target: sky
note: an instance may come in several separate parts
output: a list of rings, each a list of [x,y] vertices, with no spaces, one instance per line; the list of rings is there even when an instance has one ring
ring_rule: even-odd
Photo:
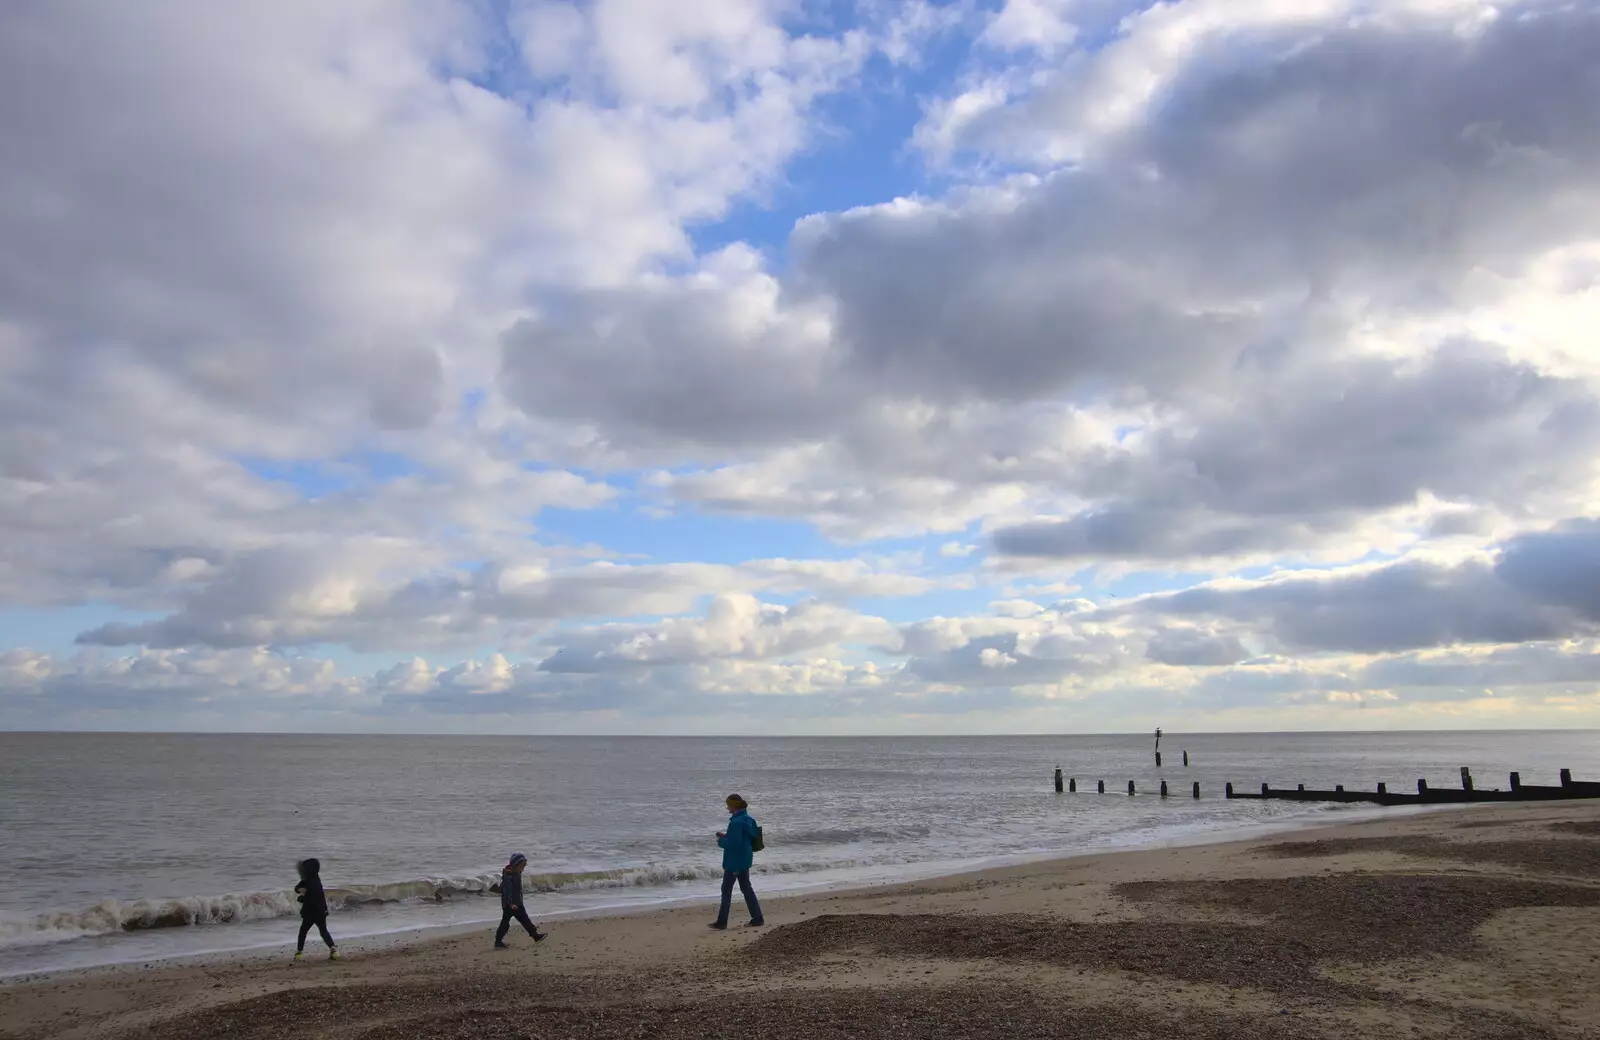
[[[347,732],[834,734],[1600,727],[1600,7],[1552,0],[717,0],[144,0],[20,0],[0,23],[0,688],[0,728]]]

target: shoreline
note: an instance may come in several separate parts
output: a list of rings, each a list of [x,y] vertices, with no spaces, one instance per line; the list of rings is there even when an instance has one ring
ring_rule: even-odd
[[[1400,1014],[1427,1038],[1600,1036],[1600,1000],[1590,995],[1589,965],[1600,936],[1600,805],[1569,804],[1442,809],[1335,822],[1225,841],[1057,857],[881,886],[777,895],[764,900],[768,928],[709,932],[705,902],[551,921],[552,940],[537,947],[515,933],[508,951],[492,951],[485,926],[415,931],[340,943],[346,959],[328,964],[313,938],[306,963],[290,963],[283,946],[150,964],[104,965],[0,982],[0,1035],[9,1040],[87,1040],[208,1036],[243,1039],[546,1036],[479,1031],[486,1009],[594,1019],[598,1037],[625,1036],[637,1017],[716,1005],[729,973],[792,1016],[845,1016],[851,1032],[773,1033],[781,1037],[868,1035],[885,1006],[915,1022],[914,1007],[977,1008],[988,1034],[942,1019],[912,1036],[992,1036],[996,1021],[984,1011],[995,998],[1044,1001],[1060,1016],[1117,1016],[1136,1004],[1159,1017],[1167,1004],[1188,1008],[1182,1027],[1198,1037],[1393,1037],[1386,1015]],[[1266,1021],[1327,1019],[1331,1032],[1245,1030],[1235,1018],[1241,1009]],[[1397,927],[1403,940],[1346,964],[1347,947]],[[1463,1030],[1462,1000],[1499,1031]],[[1132,1024],[1107,1021],[1092,1036],[1143,1035]],[[1450,898],[1417,917],[1409,900],[1436,898]],[[1434,949],[1464,958],[1447,964],[1415,954]],[[1286,963],[1301,973],[1293,986],[1273,976]],[[1351,917],[1394,906],[1351,932]],[[670,1018],[660,1036],[723,1035],[675,1029]],[[1279,913],[1293,919],[1277,931],[1262,927]],[[1489,943],[1491,956],[1474,954],[1472,942]],[[1412,987],[1391,1007],[1392,988]],[[1532,1013],[1527,1029],[1506,1024]],[[733,925],[744,918],[736,895]],[[1384,886],[1402,886],[1400,903]]]
[[[1208,832],[1200,831],[1141,842],[1074,851],[1052,851],[946,861],[911,862],[899,865],[906,876],[874,882],[849,879],[781,887],[762,897],[763,904],[822,895],[872,892],[1017,868],[1113,855],[1230,845],[1295,834],[1417,816],[1478,810],[1484,807],[1470,803],[1419,806],[1330,808],[1313,809],[1272,822],[1245,824]],[[184,965],[202,966],[268,959],[293,946],[293,938],[286,936],[265,942],[151,956],[140,956],[33,971],[0,973],[0,988],[64,978],[90,977],[99,972],[145,970]],[[707,880],[700,891],[650,899],[542,912],[534,905],[529,912],[541,921],[568,922],[634,917],[716,903],[715,882]],[[498,923],[497,912],[480,919],[430,925],[404,925],[390,929],[349,932],[348,939],[339,935],[341,949],[348,944],[366,945],[403,940],[410,946],[475,934]],[[279,918],[290,931],[297,918]],[[213,928],[229,926],[202,925],[185,927]],[[759,886],[763,875],[752,876]]]

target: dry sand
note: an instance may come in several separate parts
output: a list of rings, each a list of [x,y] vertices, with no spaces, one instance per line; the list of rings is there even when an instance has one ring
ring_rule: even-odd
[[[279,954],[83,972],[0,986],[0,1038],[428,1038],[931,1037],[1247,1040],[1254,1038],[1600,1038],[1600,803],[1577,802],[1416,815],[1247,842],[1072,858],[895,887],[770,899],[765,929],[708,930],[704,907],[551,923],[552,940],[538,947],[516,933],[510,951],[492,951],[488,929],[445,937],[394,937],[347,943],[341,963],[328,963],[313,945],[300,965]]]

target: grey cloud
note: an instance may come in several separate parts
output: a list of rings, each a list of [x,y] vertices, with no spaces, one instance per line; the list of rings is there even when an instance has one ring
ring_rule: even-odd
[[[757,656],[837,638],[893,640],[891,627],[836,605],[860,595],[920,593],[939,583],[860,565],[838,565],[828,561],[756,560],[737,566],[689,563],[620,565],[607,562],[559,566],[492,561],[469,570],[451,566],[437,549],[424,553],[408,541],[368,538],[283,544],[236,555],[187,589],[182,608],[159,619],[134,623],[112,622],[78,635],[79,645],[242,648],[269,645],[343,644],[366,651],[465,649],[495,638],[508,645],[524,645],[542,630],[561,620],[610,617],[641,618],[685,613],[707,596],[716,596],[706,624],[688,620],[664,621],[665,629],[623,626],[575,638],[575,648],[556,663],[570,671],[585,653],[606,658],[607,667],[623,667],[626,657],[612,645],[643,638],[654,653],[702,652],[731,640]],[[760,606],[748,591],[803,592],[820,601],[782,611]],[[398,579],[392,575],[420,572],[418,577]]]
[[[1146,655],[1148,659],[1167,665],[1187,667],[1213,667],[1237,664],[1251,656],[1238,637],[1195,629],[1170,627],[1160,629],[1151,637],[1147,645]]]
[[[1220,32],[1159,84],[1158,103],[1064,170],[999,186],[809,218],[796,228],[782,278],[724,263],[712,275],[551,303],[539,324],[516,329],[503,344],[508,391],[530,413],[583,421],[627,451],[678,444],[678,460],[759,456],[776,443],[805,445],[737,468],[673,475],[665,490],[678,500],[719,511],[805,516],[841,538],[899,533],[1011,512],[1025,495],[1091,503],[1063,525],[1001,533],[1002,552],[1084,558],[1217,559],[1321,546],[1425,493],[1535,519],[1569,512],[1600,430],[1593,388],[1510,359],[1500,348],[1452,339],[1451,314],[1485,301],[1484,270],[1515,284],[1536,256],[1600,234],[1600,85],[1587,71],[1600,47],[1600,11],[1538,5],[1461,33],[1452,19],[1423,15],[1253,30],[1251,47]],[[1045,428],[972,424],[973,414],[1065,402],[1146,410],[1149,427],[1123,447],[1068,450]],[[1424,362],[1355,356],[1353,338],[1366,325],[1392,331],[1411,354],[1438,347]],[[1061,114],[1036,105],[1015,115],[1043,134]],[[901,429],[873,419],[900,405],[923,416]],[[1438,319],[1443,342],[1416,342],[1416,318]]]
[[[610,436],[632,444],[661,437],[726,444],[770,444],[812,435],[846,415],[858,402],[848,373],[837,369],[830,344],[784,310],[772,308],[762,277],[735,273],[726,288],[707,288],[686,284],[630,290],[595,290],[562,298],[544,318],[521,321],[503,337],[502,386],[517,404],[540,417],[595,422]],[[750,308],[768,312],[751,321]]]
[[[1600,524],[1582,519],[1547,531],[1526,533],[1505,541],[1493,558],[1471,558],[1455,564],[1410,560],[1323,575],[1285,575],[1268,581],[1216,583],[1142,598],[1129,605],[1103,609],[1103,616],[1218,618],[1247,626],[1285,651],[1383,653],[1462,644],[1512,644],[1555,640],[1590,634],[1600,626],[1600,603],[1593,591],[1600,583]]]
[[[1419,367],[1384,360],[1329,362],[1275,381],[1242,381],[1237,389],[1249,403],[1216,402],[1188,414],[1178,430],[1168,426],[1090,466],[1077,489],[1106,503],[1067,520],[1002,528],[993,537],[1000,554],[1075,559],[1194,559],[1305,547],[1349,529],[1360,517],[1411,505],[1425,492],[1447,501],[1470,500],[1516,514],[1571,486],[1600,442],[1600,399],[1585,381],[1546,375],[1482,347],[1462,343],[1437,352]]]
[[[1359,574],[1325,579],[1287,579],[1240,589],[1201,587],[1172,595],[1156,609],[1177,615],[1216,616],[1257,626],[1290,651],[1346,650],[1360,652],[1383,652],[1460,643],[1511,643],[1560,637],[1570,632],[1573,624],[1566,613],[1513,594],[1495,578],[1492,566],[1480,563],[1445,566],[1419,562],[1402,562]]]
[[[1453,687],[1468,689],[1479,695],[1485,688],[1508,688],[1572,684],[1590,686],[1600,683],[1600,654],[1591,644],[1531,643],[1475,653],[1456,651],[1443,653],[1407,654],[1376,661],[1357,670],[1353,676],[1363,688],[1408,688]]]
[[[1600,622],[1600,520],[1581,519],[1567,522],[1550,531],[1523,534],[1508,542],[1496,564],[1496,575],[1510,587],[1538,600],[1567,607],[1591,622]]]

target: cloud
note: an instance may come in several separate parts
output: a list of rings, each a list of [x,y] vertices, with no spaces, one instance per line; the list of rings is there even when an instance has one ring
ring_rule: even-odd
[[[1518,534],[1492,552],[1474,552],[1452,560],[1419,556],[1326,572],[1284,572],[1259,581],[1222,580],[1172,593],[1153,594],[1103,611],[1107,616],[1210,618],[1247,627],[1283,653],[1338,651],[1376,653],[1471,644],[1510,644],[1560,640],[1592,633],[1600,622],[1600,602],[1592,593],[1600,574],[1600,528],[1591,520],[1578,520],[1547,531]]]
[[[132,12],[68,1],[15,11],[0,39],[1,132],[12,146],[0,161],[0,607],[101,611],[71,656],[0,647],[0,688],[9,724],[402,727],[550,727],[1061,728],[1138,723],[1170,707],[1222,719],[1338,720],[1338,711],[1538,714],[1535,695],[1590,713],[1600,554],[1595,514],[1600,368],[1588,343],[1600,317],[1600,13],[1582,5],[1480,0],[911,3],[671,5],[645,0],[304,4],[159,0]],[[693,526],[708,513],[787,535],[798,521],[856,554],[776,544],[743,553]],[[926,103],[905,140],[880,140],[891,107],[868,92]],[[352,651],[385,658],[352,671]]]
[[[625,452],[673,451],[679,463],[712,450],[734,461],[673,471],[660,485],[673,499],[720,511],[802,517],[843,538],[954,530],[977,519],[1019,519],[1070,503],[1075,512],[1056,529],[1031,525],[998,540],[1003,551],[1084,558],[1239,559],[1335,544],[1371,523],[1410,526],[1390,515],[1429,494],[1454,509],[1488,506],[1540,520],[1567,514],[1588,495],[1596,419],[1592,372],[1552,373],[1506,326],[1533,327],[1561,293],[1517,296],[1551,257],[1600,241],[1595,175],[1600,149],[1585,88],[1570,90],[1600,42],[1600,18],[1582,9],[1537,7],[1462,29],[1462,8],[1411,5],[1389,17],[1347,20],[1333,2],[1289,17],[1204,3],[1142,13],[1126,32],[1141,54],[1165,56],[1157,90],[1102,127],[1072,166],[805,219],[795,229],[781,276],[743,252],[713,258],[694,274],[562,301],[504,341],[507,392],[525,410],[592,424],[599,438]],[[1134,90],[1128,47],[1118,45],[1062,60]],[[1511,307],[1494,333],[1459,316],[1492,302]],[[1043,134],[1070,115],[1038,105],[1014,110]],[[1384,100],[1392,82],[1409,84],[1398,105]]]
[[[885,621],[833,605],[812,601],[789,607],[765,604],[746,594],[728,594],[714,598],[703,619],[677,618],[646,626],[613,625],[566,637],[559,651],[539,663],[540,670],[563,673],[588,673],[729,660],[765,661],[834,647],[842,643],[875,644],[892,647],[899,642],[894,628]]]
[[[1286,378],[1242,381],[1239,390],[1259,392],[1248,410],[1219,400],[1187,412],[1183,422],[1160,426],[1104,455],[1077,487],[1101,504],[1067,520],[1002,527],[993,538],[1002,554],[1084,560],[1197,560],[1308,548],[1359,528],[1362,518],[1410,510],[1424,498],[1494,508],[1506,514],[1561,510],[1580,503],[1588,495],[1592,446],[1600,441],[1600,399],[1585,380],[1552,377],[1490,351],[1463,345],[1440,350],[1418,362],[1371,358],[1319,365]],[[1461,514],[1445,511],[1437,519],[1450,521]]]
[[[345,645],[364,651],[465,648],[495,639],[508,647],[524,644],[556,622],[590,618],[676,615],[690,611],[708,594],[726,611],[730,604],[754,604],[750,591],[809,595],[825,601],[801,613],[814,618],[837,602],[864,596],[911,596],[969,582],[964,576],[939,580],[873,568],[865,561],[755,560],[736,566],[697,563],[620,564],[605,560],[566,565],[494,561],[472,568],[448,567],[436,553],[434,570],[417,578],[416,546],[400,540],[350,539],[293,546],[280,545],[243,555],[197,582],[180,610],[154,621],[109,623],[78,635],[80,645],[118,646],[141,645],[157,648]]]
[[[1184,667],[1210,667],[1236,664],[1251,656],[1237,637],[1193,628],[1161,628],[1152,636],[1146,650],[1147,659],[1166,665]]]

